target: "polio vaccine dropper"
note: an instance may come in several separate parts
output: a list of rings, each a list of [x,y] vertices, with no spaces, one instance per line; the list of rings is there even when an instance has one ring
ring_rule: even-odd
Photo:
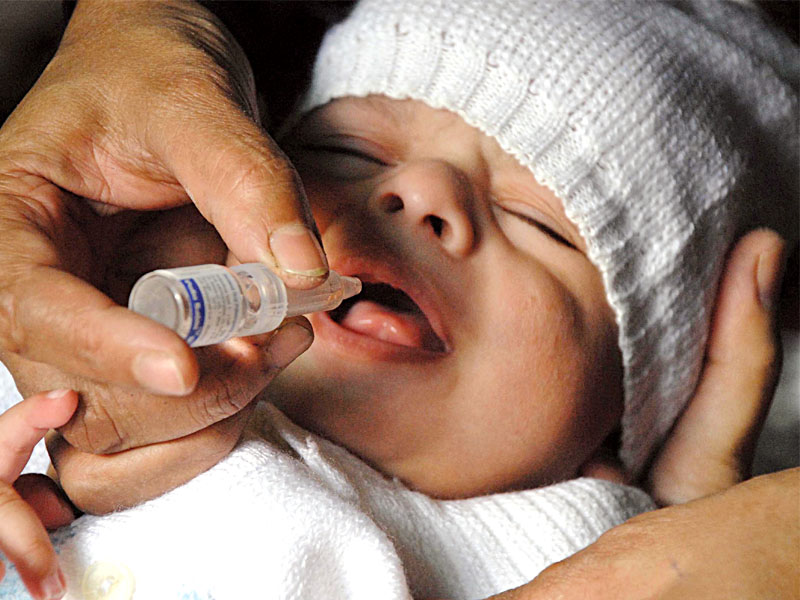
[[[279,277],[262,264],[251,263],[230,267],[213,264],[157,270],[142,276],[133,287],[129,299],[128,309],[148,317],[174,330],[192,347],[201,347],[221,342],[234,337],[254,335],[276,329],[287,317],[334,309],[345,299],[360,293],[362,284],[358,278],[343,276],[331,271],[327,280],[316,288],[305,290],[288,289]]]

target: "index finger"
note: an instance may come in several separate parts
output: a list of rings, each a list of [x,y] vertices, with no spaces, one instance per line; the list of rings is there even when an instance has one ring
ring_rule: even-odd
[[[27,266],[24,277],[18,277],[12,282],[0,281],[0,349],[34,361],[51,364],[67,372],[97,380],[111,381],[132,387],[139,386],[158,394],[183,395],[192,391],[199,376],[197,362],[189,347],[174,332],[163,326],[116,304],[101,292],[79,278],[53,267],[32,264]]]
[[[75,411],[78,401],[77,394],[71,390],[55,390],[48,393],[39,394],[26,399],[10,408],[0,416],[0,480],[11,484],[17,478],[28,460],[35,446],[50,429],[58,427],[66,423]]]
[[[104,294],[71,272],[91,272],[94,259],[88,247],[87,233],[75,220],[75,200],[47,180],[29,175],[20,187],[23,191],[0,194],[0,286],[0,350],[32,360],[57,366],[65,371],[98,380],[108,380],[131,386],[141,386],[160,394],[182,395],[192,390],[198,378],[197,363],[189,347],[171,330],[119,306]]]
[[[16,567],[20,577],[31,594],[38,598],[62,598],[66,589],[66,581],[58,563],[57,556],[51,544],[46,531],[33,509],[19,496],[9,484],[0,480],[0,549]],[[0,560],[0,579],[3,574],[3,564]]]
[[[320,284],[328,275],[328,266],[299,177],[286,156],[272,139],[244,114],[236,109],[208,116],[198,127],[198,115],[193,114],[192,126],[171,129],[180,134],[180,139],[168,139],[162,150],[162,158],[205,218],[212,223],[240,262],[262,262],[273,268],[290,287],[307,288]]]

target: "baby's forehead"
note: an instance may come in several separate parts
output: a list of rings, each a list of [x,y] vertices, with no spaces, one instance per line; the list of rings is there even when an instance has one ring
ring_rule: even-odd
[[[431,139],[457,155],[458,149],[457,142],[463,140],[474,141],[486,161],[486,166],[521,174],[536,176],[511,153],[502,148],[496,139],[468,122],[463,116],[449,109],[433,106],[421,100],[409,98],[394,98],[382,95],[346,96],[335,99],[303,116],[300,134],[310,131],[336,133],[339,128],[366,134],[390,135],[393,142],[411,148],[417,143],[430,145]],[[543,187],[538,182],[534,182],[536,188]]]

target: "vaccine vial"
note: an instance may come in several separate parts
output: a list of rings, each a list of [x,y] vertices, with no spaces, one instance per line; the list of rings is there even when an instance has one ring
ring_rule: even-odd
[[[331,270],[327,280],[315,289],[299,290],[287,288],[281,279],[263,264],[251,263],[230,267],[214,264],[156,270],[141,277],[134,286],[129,297],[128,308],[152,319],[175,331],[192,347],[208,346],[235,337],[254,335],[276,329],[288,317],[336,308],[345,299],[361,292],[361,282],[358,278],[341,276]]]

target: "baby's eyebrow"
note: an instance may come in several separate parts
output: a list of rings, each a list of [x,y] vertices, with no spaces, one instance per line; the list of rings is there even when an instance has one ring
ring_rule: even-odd
[[[326,136],[332,136],[341,135],[342,127],[349,128],[350,123],[362,123],[365,117],[364,113],[369,112],[371,116],[378,111],[371,110],[367,111],[362,106],[356,105],[341,106],[334,102],[311,113],[304,117],[296,129],[296,133],[302,138],[307,136],[320,134]]]
[[[411,105],[406,101],[390,99],[380,96],[371,96],[363,98],[346,98],[340,103],[335,101],[322,109],[317,115],[317,124],[332,120],[334,123],[328,126],[335,127],[336,121],[357,124],[363,126],[366,122],[379,129],[385,128],[392,131],[405,131],[414,115]]]

